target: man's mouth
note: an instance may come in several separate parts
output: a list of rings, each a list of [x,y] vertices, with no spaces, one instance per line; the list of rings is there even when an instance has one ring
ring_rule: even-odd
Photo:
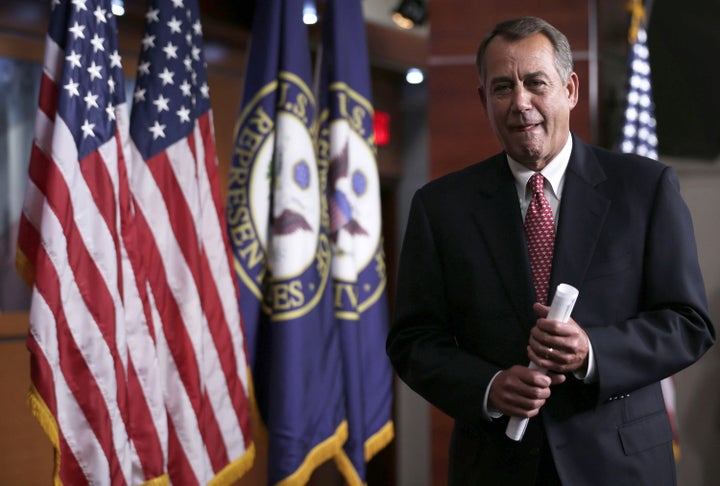
[[[540,126],[542,124],[540,123],[526,123],[519,125],[515,125],[511,127],[511,130],[517,132],[526,132],[534,130],[535,128]]]

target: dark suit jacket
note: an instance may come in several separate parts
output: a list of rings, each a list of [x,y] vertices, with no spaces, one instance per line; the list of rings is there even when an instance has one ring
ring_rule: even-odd
[[[551,296],[558,283],[569,283],[581,291],[572,316],[586,330],[594,350],[599,380],[589,386],[569,375],[567,382],[554,388],[539,417],[531,419],[524,441],[515,443],[503,435],[508,418],[486,421],[481,414],[483,398],[490,379],[500,370],[529,362],[526,349],[530,330],[537,318],[531,308],[534,301],[521,213],[513,178],[504,153],[430,183],[415,193],[400,260],[395,321],[388,338],[387,351],[400,378],[422,396],[456,420],[450,456],[451,485],[493,484],[512,485],[533,484],[540,446],[545,434],[560,478],[566,485],[659,485],[676,483],[670,429],[659,382],[693,363],[714,343],[715,331],[710,320],[689,211],[680,195],[676,176],[670,168],[646,158],[609,152],[586,144],[575,136],[562,195],[550,287]]]

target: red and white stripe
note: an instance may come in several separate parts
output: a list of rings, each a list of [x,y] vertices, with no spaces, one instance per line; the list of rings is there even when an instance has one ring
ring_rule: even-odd
[[[118,131],[114,138],[80,161],[72,135],[62,119],[57,116],[58,81],[62,75],[64,51],[48,36],[34,142],[18,243],[20,271],[33,286],[28,345],[31,355],[31,370],[34,389],[31,398],[33,410],[53,441],[59,458],[58,479],[66,484],[133,484],[162,475],[165,468],[162,446],[166,418],[153,364],[145,361],[154,357],[154,347],[130,260],[127,246],[132,230],[128,192],[122,188],[127,186],[121,140],[127,133],[127,125],[118,120]],[[133,431],[142,432],[136,444],[131,444]]]
[[[230,468],[241,474],[249,466],[252,456],[248,410],[248,370],[239,306],[237,284],[232,276],[225,225],[220,199],[216,160],[210,114],[205,114],[195,121],[194,132],[145,162],[137,149],[133,148],[133,171],[131,185],[143,238],[143,252],[148,258],[147,273],[157,316],[161,325],[157,331],[159,365],[165,382],[166,405],[170,419],[169,448],[169,472],[171,480],[180,479],[186,484],[204,484]]]

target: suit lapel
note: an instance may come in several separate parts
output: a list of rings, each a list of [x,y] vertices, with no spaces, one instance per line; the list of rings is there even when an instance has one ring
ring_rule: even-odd
[[[576,137],[573,137],[573,148],[563,189],[552,271],[550,289],[551,297],[558,283],[567,283],[578,287],[582,282],[597,244],[611,201],[596,187],[606,179],[605,175],[594,154],[587,145]]]
[[[481,164],[486,165],[481,172],[481,177],[473,183],[479,188],[474,192],[479,196],[479,201],[472,201],[469,206],[474,214],[479,231],[490,252],[496,271],[499,275],[506,292],[514,307],[524,321],[527,317],[533,294],[523,224],[513,177],[503,153]]]
[[[478,199],[469,201],[469,207],[475,218],[480,235],[486,243],[508,296],[522,320],[534,323],[531,307],[534,300],[524,229],[513,178],[503,153],[482,163],[477,179],[469,182],[479,188],[472,194],[477,194]],[[550,299],[554,294],[555,288],[560,282],[578,286],[582,283],[593,255],[609,209],[610,201],[597,187],[607,178],[590,147],[576,137],[573,137],[573,147],[563,189],[550,286]]]

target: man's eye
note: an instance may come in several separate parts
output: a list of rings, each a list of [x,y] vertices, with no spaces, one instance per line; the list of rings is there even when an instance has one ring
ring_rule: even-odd
[[[509,92],[511,90],[511,86],[508,84],[498,84],[500,85],[495,85],[493,88],[493,93],[497,94],[501,94]]]

